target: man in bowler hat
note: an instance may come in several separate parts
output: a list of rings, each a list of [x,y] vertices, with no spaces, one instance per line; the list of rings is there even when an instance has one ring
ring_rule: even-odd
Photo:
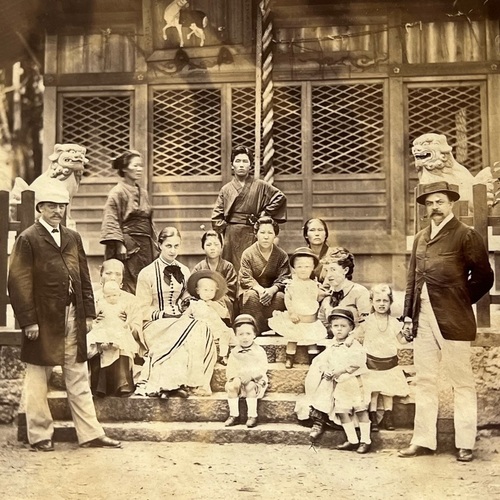
[[[398,452],[400,457],[410,457],[431,453],[436,449],[438,402],[438,370],[440,363],[450,379],[454,393],[454,410],[455,444],[458,450],[457,461],[472,462],[477,426],[477,401],[474,378],[470,360],[470,344],[476,337],[476,323],[472,307],[493,285],[493,276],[484,242],[478,233],[458,220],[453,213],[453,205],[459,198],[458,188],[442,181],[420,185],[416,201],[425,206],[431,224],[415,236],[408,272],[404,307],[405,327],[411,327],[414,338],[414,361],[416,372],[416,408],[413,437],[410,446]]]
[[[8,286],[11,303],[22,332],[21,360],[27,363],[24,390],[28,437],[33,451],[54,451],[53,441],[54,425],[47,398],[49,377],[53,366],[62,365],[69,404],[79,444],[83,447],[121,447],[120,442],[106,436],[97,419],[88,380],[86,336],[92,327],[95,309],[89,270],[80,234],[61,225],[69,200],[69,194],[65,188],[54,183],[47,183],[35,190],[35,205],[40,217],[35,223],[20,234],[16,241],[11,256]]]

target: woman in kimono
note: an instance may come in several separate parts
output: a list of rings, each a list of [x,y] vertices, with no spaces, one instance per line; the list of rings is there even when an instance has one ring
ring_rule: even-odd
[[[121,260],[124,264],[123,289],[131,293],[135,293],[137,277],[140,270],[152,262],[158,254],[155,233],[152,221],[152,210],[146,190],[140,187],[138,183],[143,173],[143,164],[141,154],[136,151],[128,151],[112,161],[112,166],[122,178],[120,182],[110,190],[104,209],[101,230],[101,244],[105,245],[105,259],[115,258]]]
[[[119,301],[121,312],[119,318],[109,317],[105,307],[101,307],[104,301],[102,288],[93,295],[96,302],[97,317],[94,322],[95,326],[87,336],[90,375],[92,394],[99,396],[130,396],[134,391],[134,359],[143,355],[145,351],[142,329],[142,315],[135,296],[123,290],[119,294]],[[100,273],[100,282],[104,288],[105,284],[115,283],[122,288],[124,264],[114,258],[103,262]],[[121,331],[124,344],[108,345],[104,351],[96,340],[108,343]],[[115,328],[113,321],[122,322],[121,328]],[[106,331],[106,326],[111,323],[111,331]],[[100,339],[96,333],[101,329]]]
[[[227,309],[229,313],[228,318],[222,318],[230,325],[231,321],[234,316],[234,303],[236,299],[237,289],[237,275],[235,270],[233,264],[221,257],[223,246],[223,239],[222,234],[209,230],[203,234],[201,241],[201,245],[205,253],[206,258],[196,264],[192,271],[193,275],[196,271],[209,270],[215,271],[222,275],[225,279],[227,287],[227,291],[223,297],[219,300]]]
[[[140,395],[167,397],[171,396],[188,397],[190,393],[198,395],[211,395],[210,382],[216,361],[216,351],[213,336],[206,323],[194,319],[188,314],[181,314],[188,307],[184,299],[188,299],[187,283],[190,273],[187,267],[176,260],[180,249],[181,239],[179,231],[174,227],[166,227],[159,233],[160,256],[140,272],[138,277],[136,295],[143,314],[144,324],[143,335],[149,353],[142,373],[143,379],[138,385],[136,393]]]
[[[240,268],[241,256],[244,250],[250,246],[255,240],[253,226],[259,217],[266,216],[272,217],[278,223],[286,223],[286,197],[280,190],[265,181],[253,178],[250,174],[253,156],[249,149],[244,147],[237,147],[232,152],[231,161],[234,180],[223,186],[219,193],[212,215],[212,225],[215,230],[225,235],[225,244],[222,256],[234,265],[237,272]]]
[[[311,279],[316,279],[319,283],[323,284],[326,274],[326,269],[323,268],[322,260],[327,254],[329,250],[328,241],[329,232],[327,224],[324,220],[317,218],[311,218],[306,221],[303,227],[303,236],[308,246],[316,256],[318,259],[318,263],[313,272]]]
[[[291,278],[291,274],[288,256],[285,251],[274,244],[274,240],[279,232],[279,225],[269,217],[261,217],[255,225],[256,242],[243,252],[239,274],[241,313],[246,313],[251,315],[256,319],[258,334],[268,330],[268,320],[276,310],[285,311],[284,292],[286,284]]]

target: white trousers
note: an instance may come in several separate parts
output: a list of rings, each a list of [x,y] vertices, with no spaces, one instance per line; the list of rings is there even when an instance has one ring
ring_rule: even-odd
[[[67,392],[68,400],[79,444],[104,436],[104,430],[97,420],[95,409],[90,388],[87,363],[76,363],[77,347],[77,341],[75,325],[75,313],[74,306],[72,305],[66,308],[66,318],[65,360],[63,370]],[[24,392],[28,437],[30,444],[34,444],[47,439],[52,439],[54,431],[54,425],[48,402],[48,384],[53,366],[41,366],[27,363],[24,385]]]
[[[457,448],[473,449],[475,444],[477,428],[477,399],[474,379],[470,359],[470,342],[446,340],[442,337],[438,324],[429,300],[422,297],[417,336],[414,341],[414,361],[416,372],[416,411],[412,444],[429,448],[435,450],[437,446],[437,422],[439,397],[438,390],[438,375],[440,365],[449,378],[454,392],[454,414],[455,444]]]

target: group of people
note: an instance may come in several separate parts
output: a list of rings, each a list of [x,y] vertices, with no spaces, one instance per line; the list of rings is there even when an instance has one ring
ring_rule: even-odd
[[[251,176],[252,156],[248,148],[235,148],[231,157],[234,180],[222,187],[212,213],[213,228],[200,237],[205,257],[191,271],[177,259],[182,249],[182,237],[177,227],[165,227],[156,235],[147,192],[138,184],[143,172],[141,153],[130,150],[112,162],[122,181],[110,191],[104,210],[101,241],[105,246],[105,260],[101,269],[101,288],[94,296],[80,236],[61,225],[68,196],[58,192],[34,194],[40,219],[17,239],[11,258],[9,285],[11,302],[23,332],[22,360],[27,362],[27,397],[28,438],[34,449],[52,449],[53,426],[46,402],[48,367],[62,364],[79,443],[100,446],[119,446],[97,427],[79,429],[78,421],[95,420],[91,394],[127,396],[135,394],[165,398],[211,395],[210,381],[217,361],[226,366],[229,415],[225,426],[238,424],[240,396],[248,401],[247,427],[257,426],[257,400],[263,396],[268,385],[266,352],[254,341],[256,336],[270,334],[286,338],[286,369],[293,368],[298,344],[307,346],[311,365],[305,381],[305,392],[296,403],[297,418],[312,421],[311,440],[316,443],[328,425],[341,425],[347,440],[337,448],[367,453],[371,443],[370,434],[380,426],[394,430],[392,412],[393,396],[405,396],[409,390],[397,356],[398,345],[415,340],[416,394],[415,434],[411,445],[399,454],[406,458],[436,449],[437,391],[437,367],[442,357],[454,383],[456,440],[459,460],[471,461],[475,434],[475,393],[468,348],[476,333],[472,304],[492,287],[493,276],[485,246],[478,234],[453,217],[452,206],[460,195],[445,182],[422,186],[417,202],[426,205],[431,224],[416,236],[410,262],[403,318],[399,322],[389,314],[393,298],[391,286],[380,284],[370,290],[353,281],[354,255],[345,248],[328,246],[328,225],[320,218],[307,219],[302,230],[306,245],[295,250],[290,256],[276,244],[280,224],[286,222],[286,196],[277,188]],[[77,366],[80,379],[85,372],[88,355],[91,377],[90,388],[82,392],[69,373]]]

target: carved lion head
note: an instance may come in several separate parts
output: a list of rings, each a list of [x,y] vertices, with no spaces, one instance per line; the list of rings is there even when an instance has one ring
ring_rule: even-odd
[[[413,142],[412,153],[415,160],[415,166],[419,174],[424,169],[430,171],[437,170],[441,170],[447,167],[451,168],[453,163],[452,148],[448,143],[445,135],[430,133],[419,136]]]
[[[49,160],[52,162],[50,168],[50,177],[62,180],[67,179],[72,174],[80,176],[89,160],[85,157],[86,149],[85,147],[75,144],[56,144],[54,147],[54,153],[49,156]]]

